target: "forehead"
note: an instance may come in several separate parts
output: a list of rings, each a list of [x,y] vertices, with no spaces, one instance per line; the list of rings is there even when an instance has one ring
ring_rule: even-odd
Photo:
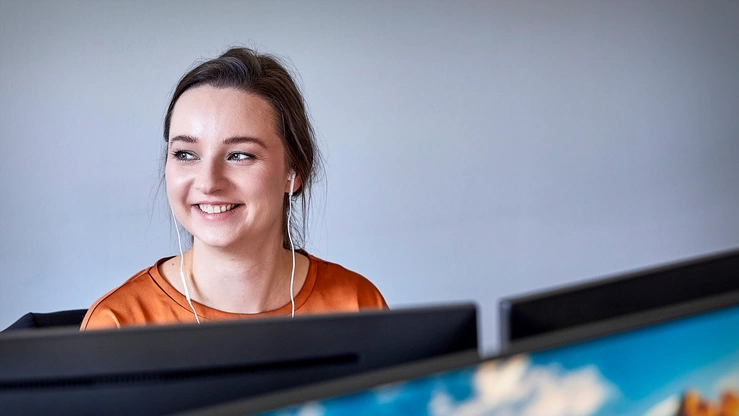
[[[188,135],[202,140],[215,139],[222,139],[239,136],[257,137],[266,140],[279,139],[276,128],[276,119],[274,110],[267,100],[255,94],[246,92],[233,88],[219,88],[205,85],[193,88],[183,93],[175,104],[171,116],[169,138],[181,135]]]

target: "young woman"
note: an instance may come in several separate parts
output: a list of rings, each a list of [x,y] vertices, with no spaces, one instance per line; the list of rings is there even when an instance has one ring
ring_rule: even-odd
[[[159,260],[98,300],[89,308],[81,329],[109,328],[131,325],[184,323],[342,311],[387,307],[382,295],[367,279],[338,265],[319,259],[295,247],[305,224],[304,216],[319,157],[302,96],[289,74],[276,58],[244,48],[236,48],[191,70],[178,82],[164,121],[164,138],[167,143],[164,174],[169,205],[176,221],[192,235],[192,247],[178,256]]]

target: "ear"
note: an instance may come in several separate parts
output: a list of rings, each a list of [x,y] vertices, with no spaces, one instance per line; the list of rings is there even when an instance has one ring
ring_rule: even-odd
[[[301,189],[302,183],[300,176],[295,173],[292,169],[288,174],[287,180],[285,188],[285,192],[291,196],[296,193]]]

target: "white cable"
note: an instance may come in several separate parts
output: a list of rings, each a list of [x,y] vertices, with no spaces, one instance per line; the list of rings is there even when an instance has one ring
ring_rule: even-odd
[[[292,202],[293,189],[294,183],[295,175],[294,171],[291,176],[290,190],[289,195],[289,206],[287,224],[287,228],[288,236],[291,248],[292,258],[292,267],[290,285],[290,294],[292,310],[291,313],[291,318],[294,318],[295,314],[295,306],[293,290],[294,283],[295,269],[296,264],[295,257],[295,251],[293,241],[291,235],[291,227],[290,220],[291,222]]]
[[[292,239],[290,226],[292,207],[292,200],[294,180],[294,173],[291,179],[289,198],[289,206],[287,224],[287,229],[291,250],[292,260],[292,264],[290,284],[291,312],[291,317],[294,318],[295,314],[294,287],[294,280],[296,264],[294,244]],[[200,324],[198,316],[190,297],[186,280],[184,276],[184,255],[183,253],[180,234],[176,219],[176,218],[172,209],[172,214],[176,232],[177,233],[179,250],[181,259],[180,266],[180,275],[183,285],[185,294],[187,301],[191,308],[198,324]]]
[[[171,208],[175,229],[177,234],[179,250],[181,259],[180,266],[180,275],[183,285],[186,299],[193,312],[197,323],[200,324],[199,318],[197,313],[192,303],[188,289],[187,283],[184,274],[184,256],[182,248],[181,239],[178,225],[172,209]]]

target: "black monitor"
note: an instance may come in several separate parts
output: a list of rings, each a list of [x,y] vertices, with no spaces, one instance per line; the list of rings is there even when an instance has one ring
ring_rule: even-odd
[[[707,297],[739,289],[739,250],[731,251],[585,283],[523,296],[504,299],[499,302],[499,313],[500,343],[502,348],[507,348],[525,339],[563,329],[641,312],[652,309]]]
[[[310,383],[462,351],[478,351],[476,307],[472,304],[440,307],[265,319],[186,325],[135,327],[112,330],[79,332],[74,330],[17,331],[0,334],[0,414],[132,415],[165,414]]]
[[[739,414],[739,291],[577,327],[530,339],[502,355],[481,360],[465,355],[441,358],[300,388],[293,390],[186,412],[188,416],[222,416],[252,414],[262,416],[332,415],[505,415],[642,415]]]

